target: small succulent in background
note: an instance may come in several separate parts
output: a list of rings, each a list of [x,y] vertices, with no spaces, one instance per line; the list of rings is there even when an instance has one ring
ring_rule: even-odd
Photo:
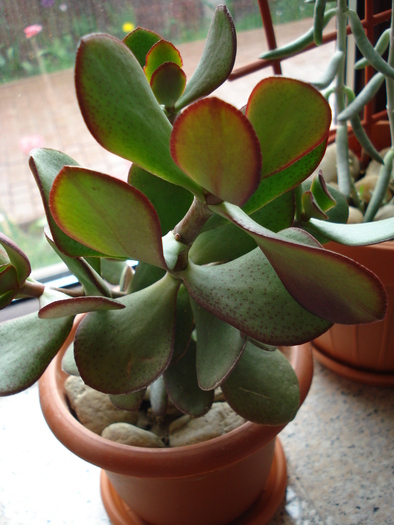
[[[242,111],[214,97],[204,98],[226,80],[233,67],[236,49],[234,25],[225,6],[217,7],[200,62],[194,75],[187,83],[177,48],[146,29],[137,28],[121,41],[105,34],[89,35],[81,41],[76,58],[76,92],[83,117],[94,138],[108,150],[133,162],[127,183],[82,167],[64,153],[48,149],[33,150],[29,163],[40,190],[48,222],[47,240],[78,278],[82,288],[75,293],[50,289],[30,280],[28,261],[8,239],[0,237],[3,246],[0,288],[4,306],[19,295],[39,297],[40,312],[0,325],[0,390],[3,395],[19,392],[36,381],[64,342],[78,313],[87,313],[79,325],[74,342],[74,358],[83,381],[95,389],[110,394],[114,404],[137,411],[148,385],[152,385],[157,399],[169,397],[181,411],[198,418],[211,408],[215,388],[220,385],[230,406],[248,420],[266,424],[283,424],[295,417],[300,401],[296,374],[277,346],[300,344],[317,337],[336,322],[349,323],[372,322],[385,316],[386,296],[380,281],[369,271],[346,258],[326,250],[308,231],[329,224],[334,231],[344,226],[326,220],[347,221],[347,203],[338,191],[329,189],[320,175],[306,188],[300,186],[320,162],[326,148],[331,117],[329,105],[315,89],[299,81],[279,77],[262,80],[251,93],[246,108]],[[393,221],[384,222],[377,240],[372,232],[356,230],[352,238],[363,243],[394,237]],[[128,260],[139,261],[134,272]],[[119,285],[112,286],[117,273]]]

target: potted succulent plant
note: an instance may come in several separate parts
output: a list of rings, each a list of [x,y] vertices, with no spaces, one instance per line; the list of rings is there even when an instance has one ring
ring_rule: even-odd
[[[389,308],[385,320],[366,326],[335,326],[315,341],[315,355],[323,363],[342,375],[365,382],[380,385],[394,385],[394,334],[393,327],[394,283],[391,270],[394,259],[394,245],[390,242],[366,247],[358,234],[372,227],[371,221],[394,216],[394,202],[392,189],[393,139],[394,120],[391,109],[394,103],[394,55],[392,47],[392,28],[386,29],[381,35],[374,48],[369,41],[357,13],[350,9],[346,0],[338,0],[334,6],[326,10],[327,1],[315,1],[314,26],[296,42],[262,56],[268,58],[288,56],[314,42],[319,46],[322,42],[323,28],[335,16],[337,30],[336,49],[323,78],[313,85],[323,91],[326,98],[331,98],[336,114],[335,142],[327,149],[327,153],[320,166],[326,179],[337,182],[340,190],[346,197],[349,204],[349,223],[364,223],[360,226],[350,225],[343,228],[343,235],[330,230],[330,225],[312,226],[314,232],[319,232],[334,243],[330,243],[329,248],[348,256],[366,266],[376,273],[385,285],[388,294]],[[357,96],[350,87],[345,84],[345,71],[347,44],[347,22],[363,58],[354,65],[357,70],[372,66],[377,71]],[[384,82],[387,95],[388,121],[378,121],[365,130],[360,120],[360,114],[367,104],[372,104],[374,97]],[[388,48],[388,61],[381,57]],[[384,156],[378,152],[384,149]]]
[[[150,385],[152,410],[163,416],[169,398],[179,410],[195,418],[208,413],[219,385],[230,407],[249,422],[231,433],[211,441],[177,449],[145,449],[114,443],[85,429],[70,413],[63,392],[64,377],[58,355],[41,379],[41,403],[51,429],[75,453],[104,468],[117,494],[148,522],[202,524],[208,515],[212,524],[229,522],[247,509],[260,494],[271,468],[275,436],[295,415],[309,387],[311,364],[306,348],[298,346],[319,336],[335,323],[369,323],[385,317],[386,305],[385,289],[373,273],[349,259],[325,249],[306,229],[316,228],[329,217],[346,221],[348,204],[337,190],[329,190],[320,175],[305,192],[300,185],[319,164],[326,147],[332,113],[325,99],[313,87],[293,79],[271,78],[258,83],[242,111],[214,97],[204,98],[229,77],[234,62],[236,47],[234,26],[225,5],[216,9],[200,64],[187,84],[178,50],[153,32],[138,27],[121,41],[102,33],[82,38],[77,54],[75,72],[76,92],[81,111],[90,132],[106,149],[133,162],[127,183],[82,167],[67,155],[47,148],[32,151],[29,164],[40,190],[48,222],[47,240],[81,282],[80,291],[53,290],[31,279],[28,257],[9,239],[1,234],[0,298],[2,308],[18,297],[38,297],[40,312],[0,324],[0,394],[7,395],[23,390],[39,379],[55,356],[74,340],[72,355],[84,383],[109,395],[116,406],[137,411]],[[394,237],[394,220],[382,221],[378,236],[368,230],[364,242],[378,242]],[[121,267],[118,287],[103,278]],[[290,362],[276,347],[292,346]],[[139,261],[134,271],[129,265],[130,260]],[[73,319],[81,313],[86,315],[76,324]],[[111,492],[109,506],[118,498]],[[129,515],[130,524],[140,519]]]

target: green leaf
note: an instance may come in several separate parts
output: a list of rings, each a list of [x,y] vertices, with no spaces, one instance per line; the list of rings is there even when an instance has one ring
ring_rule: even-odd
[[[162,38],[156,33],[144,28],[138,27],[123,38],[123,42],[133,53],[137,59],[143,69],[144,65],[145,67],[146,56],[153,45]]]
[[[15,394],[27,388],[37,381],[65,341],[72,328],[73,318],[68,318],[45,320],[39,319],[37,313],[33,313],[26,316],[13,319],[0,324],[0,395]],[[52,291],[48,294],[47,290],[41,298],[42,303],[65,297],[63,293]]]
[[[129,171],[128,182],[143,193],[150,201],[153,205],[159,217],[161,226],[162,235],[164,235],[174,228],[177,223],[183,218],[190,206],[193,200],[192,194],[183,188],[170,183],[153,175],[134,164]]]
[[[118,285],[121,279],[127,265],[126,261],[120,260],[108,259],[104,258],[101,261],[101,274],[103,278],[108,282],[113,285]]]
[[[192,333],[194,326],[194,319],[189,297],[189,295],[184,285],[182,284],[179,289],[177,298],[176,309],[175,341],[174,346],[174,350],[172,358],[172,363],[178,361],[186,352],[190,342]]]
[[[192,300],[192,306],[196,325],[197,335],[197,344],[196,367],[199,387],[204,390],[211,390],[221,385],[230,373],[240,358],[244,350],[246,343],[246,336],[241,334],[239,330],[221,320]]]
[[[372,322],[384,318],[386,310],[386,294],[380,281],[370,271],[347,258],[326,250],[308,233],[294,227],[276,234],[258,225],[238,208],[226,203],[210,207],[232,221],[251,235],[269,260],[285,287],[296,301],[311,313],[334,323],[350,324]]]
[[[13,291],[16,295],[19,289],[19,286],[16,269],[10,263],[0,274],[0,295]]]
[[[65,167],[56,179],[51,192],[50,203],[53,216],[58,225],[72,238],[102,253],[107,257],[137,259],[165,268],[165,264],[162,251],[161,233],[159,220],[153,206],[143,194],[128,184],[107,175],[77,167]]]
[[[146,57],[146,63],[144,69],[145,75],[150,83],[153,74],[161,65],[167,62],[173,62],[181,68],[183,65],[182,59],[179,52],[176,48],[172,43],[165,40],[160,40],[159,42],[155,43],[149,51]]]
[[[309,221],[308,226],[313,232],[316,232],[333,241],[350,246],[365,246],[369,244],[375,244],[394,239],[394,218],[390,218],[381,221],[368,223],[354,224],[340,224],[312,219]]]
[[[171,153],[178,166],[190,176],[195,182],[220,199],[240,205],[244,204],[257,188],[260,181],[261,161],[260,147],[254,130],[244,115],[234,107],[219,99],[213,97],[200,100],[187,108],[176,120],[171,138]]]
[[[327,140],[331,118],[331,112],[330,107],[324,97],[308,84],[292,79],[280,77],[273,77],[262,80],[255,88],[249,98],[246,111],[246,115],[254,127],[260,142],[263,160],[262,177],[267,177],[289,166],[319,146]]]
[[[284,193],[296,187],[310,175],[317,167],[320,163],[324,155],[326,148],[326,141],[312,151],[288,167],[281,171],[261,180],[260,184],[257,190],[251,197],[243,208],[246,213],[250,214]]]
[[[0,296],[0,310],[4,308],[10,304],[14,298],[16,294],[15,291],[9,291],[11,292],[7,292]]]
[[[118,40],[107,35],[91,35],[82,38],[77,54],[75,74],[77,95],[81,111],[88,128],[96,140],[109,151],[134,162],[148,171],[175,184],[182,186],[203,199],[201,189],[178,168],[171,158],[169,146],[172,127],[157,101],[139,63],[127,46]]]
[[[125,308],[125,305],[114,300],[103,297],[77,297],[73,298],[69,298],[55,301],[41,309],[38,314],[40,319],[52,319],[71,316],[74,316],[81,313],[98,311],[117,310]]]
[[[335,200],[331,194],[328,188],[324,178],[321,172],[313,180],[311,186],[311,191],[321,209],[325,212],[333,208],[336,204]]]
[[[237,43],[235,29],[231,15],[228,9],[225,5],[220,5],[216,9],[212,20],[210,26],[202,55],[198,65],[193,75],[187,84],[185,91],[181,98],[177,102],[174,108],[178,111],[190,103],[211,93],[223,83],[229,76],[233,68],[235,60]]]
[[[77,162],[65,154],[55,150],[47,149],[33,149],[29,161],[29,165],[35,179],[40,192],[44,207],[49,228],[50,228],[56,246],[63,252],[73,256],[78,256],[82,252],[90,256],[100,256],[98,252],[82,245],[69,237],[58,227],[53,218],[49,205],[49,196],[55,178],[64,166],[78,166]]]
[[[248,342],[244,353],[236,367],[222,386],[223,392],[229,405],[240,415],[246,419],[253,422],[266,425],[284,425],[293,419],[298,411],[300,400],[299,387],[297,377],[286,357],[278,350],[271,352],[265,352]]]
[[[54,242],[49,231],[45,227],[44,231],[45,237],[52,248],[65,263],[71,272],[76,276],[83,287],[86,294],[91,296],[102,295],[106,297],[111,297],[111,291],[105,282],[86,260],[82,258],[70,257],[61,252],[57,247]]]
[[[317,202],[312,192],[308,191],[302,194],[303,219],[307,220],[312,217],[324,220],[328,218],[327,216],[320,207]]]
[[[15,269],[18,285],[22,287],[25,281],[31,272],[31,268],[29,260],[25,253],[10,239],[4,234],[0,231],[0,243],[4,248],[10,261],[10,262]]]
[[[332,325],[327,321],[323,320],[309,313],[296,302],[286,290],[267,259],[258,247],[247,254],[231,262],[214,266],[198,266],[189,261],[189,267],[180,274],[191,297],[199,304],[210,312],[247,335],[267,344],[278,345],[300,344],[314,339],[317,335],[325,332]]]
[[[145,395],[146,389],[143,389],[138,391],[127,394],[114,395],[110,395],[110,399],[113,405],[120,409],[130,411],[137,411],[141,405]]]
[[[138,391],[147,386],[161,375],[170,362],[173,353],[176,301],[176,297],[180,283],[167,274],[163,279],[144,289],[121,298],[119,302],[126,306],[125,310],[89,313],[82,320],[77,330],[74,344],[76,362],[82,378],[92,388],[109,394],[121,394]]]
[[[151,77],[150,84],[153,92],[158,102],[168,108],[173,108],[176,102],[184,91],[186,84],[186,76],[182,69],[174,62],[166,62],[159,66],[153,73]]]
[[[74,357],[74,346],[73,341],[68,347],[66,351],[63,356],[61,366],[63,371],[70,375],[76,376],[79,377],[79,373]]]
[[[214,397],[214,391],[205,391],[199,388],[197,380],[196,369],[196,350],[194,341],[192,341],[185,355],[177,362],[170,365],[164,373],[164,379],[167,392],[175,406],[182,412],[190,415],[193,417],[199,417],[207,413],[211,407]]]
[[[143,289],[153,284],[159,280],[166,274],[164,269],[153,266],[146,263],[140,262],[137,266],[133,278],[131,282],[130,291],[135,292]]]
[[[256,247],[255,241],[241,229],[234,225],[226,221],[223,225],[205,232],[201,233],[193,244],[189,252],[189,256],[193,262],[200,265],[218,261],[227,262],[243,255]],[[251,219],[275,232],[287,228],[292,225],[294,217],[294,196],[292,192],[288,192],[261,208],[256,212],[251,215]],[[215,214],[214,217],[220,217]]]

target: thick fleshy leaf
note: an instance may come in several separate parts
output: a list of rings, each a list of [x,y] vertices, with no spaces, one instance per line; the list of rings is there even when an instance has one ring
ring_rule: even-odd
[[[189,252],[189,256],[193,262],[200,265],[219,261],[226,262],[241,256],[255,248],[256,244],[254,240],[240,228],[226,221],[223,225],[201,233],[193,244]],[[277,199],[269,203],[251,215],[252,219],[258,223],[276,232],[291,226],[293,222],[295,205],[294,202],[294,196],[292,192],[288,192]]]
[[[260,147],[255,133],[250,123],[243,114],[234,107],[219,99],[213,97],[200,100],[187,108],[176,120],[171,138],[171,153],[177,165],[202,187],[220,199],[240,205],[243,205],[257,188],[260,181],[261,161]]]
[[[72,342],[68,347],[66,351],[63,356],[61,366],[63,371],[70,375],[76,376],[79,377],[80,375],[75,361],[74,354],[74,343]]]
[[[211,390],[221,385],[222,383],[231,372],[241,356],[246,344],[246,336],[241,334],[239,330],[221,320],[192,300],[192,306],[196,325],[197,335],[197,344],[196,367],[199,387],[204,390]]]
[[[394,217],[380,221],[367,223],[353,224],[340,224],[312,219],[308,223],[308,229],[323,235],[327,239],[351,246],[361,246],[378,243],[394,239]]]
[[[0,310],[4,308],[10,304],[14,298],[16,294],[16,292],[14,291],[9,291],[11,292],[7,292],[0,296]]]
[[[145,74],[149,82],[150,82],[153,74],[161,65],[167,62],[173,62],[181,68],[183,66],[183,62],[180,54],[176,47],[172,43],[165,40],[161,40],[153,45],[149,51],[146,57],[146,63],[144,69]]]
[[[43,373],[66,339],[72,327],[73,318],[68,318],[45,320],[39,319],[37,313],[33,313],[26,316],[13,319],[0,324],[0,395],[7,395],[17,393],[31,386]],[[40,300],[41,305],[66,296],[60,292],[46,291]]]
[[[312,217],[324,220],[328,218],[327,216],[320,207],[317,202],[312,192],[313,191],[307,191],[302,194],[303,220],[307,220]]]
[[[104,279],[113,285],[118,285],[126,268],[127,264],[125,261],[121,260],[107,259],[103,258],[101,261],[101,274]]]
[[[164,179],[187,188],[201,198],[203,198],[201,189],[182,172],[173,161],[170,154],[169,145],[172,127],[157,101],[139,63],[127,46],[120,41],[107,35],[96,35],[82,38],[77,54],[75,74],[77,95],[81,111],[88,128],[96,140],[109,151],[134,162],[145,169]]]
[[[349,206],[347,202],[346,197],[335,187],[328,185],[327,187],[330,194],[335,201],[335,206],[326,211],[326,215],[328,216],[328,222],[341,223],[345,224],[347,222],[349,211]],[[302,192],[309,191],[311,187],[311,181],[310,179],[302,183]],[[327,242],[327,239],[323,237],[315,232],[314,237],[322,244]],[[309,222],[303,224],[303,226],[308,232],[309,228]]]
[[[186,84],[186,76],[182,69],[174,62],[165,62],[154,71],[151,78],[150,83],[152,89],[158,102],[168,108],[173,108],[176,102],[184,91]]]
[[[189,295],[184,285],[182,284],[179,289],[177,298],[176,311],[176,320],[175,337],[174,350],[172,358],[173,363],[179,360],[186,352],[190,342],[192,333],[194,326],[194,319],[189,297]]]
[[[188,83],[184,93],[175,106],[177,111],[194,101],[210,94],[226,80],[232,71],[235,60],[237,47],[235,27],[230,13],[228,9],[225,5],[219,5],[216,9],[210,25],[202,56],[194,73]]]
[[[124,37],[123,42],[133,53],[135,57],[136,57],[142,68],[145,66],[146,56],[149,51],[153,45],[162,38],[156,33],[147,29],[141,27],[137,27],[137,28]]]
[[[161,279],[165,274],[165,270],[161,268],[141,262],[137,266],[132,280],[130,286],[130,291],[135,292],[143,289],[153,284]]]
[[[98,311],[119,310],[125,308],[125,305],[114,300],[103,297],[74,297],[76,298],[71,298],[55,301],[41,309],[38,314],[40,319],[52,319],[70,316],[74,316],[82,313]]]
[[[159,178],[134,164],[133,164],[129,172],[128,181],[130,184],[146,195],[155,208],[160,220],[162,235],[164,235],[174,228],[177,223],[183,218],[190,206],[193,200],[192,194],[188,191],[181,187]]]
[[[261,424],[270,425],[280,425],[285,424],[293,419],[298,411],[300,400],[299,386],[296,374],[285,356],[278,350],[271,352],[264,351],[248,342],[244,353],[236,367],[222,386],[222,389],[228,403],[238,414],[250,421]]]
[[[50,228],[56,246],[63,252],[73,256],[77,256],[83,253],[90,256],[100,256],[101,254],[89,248],[82,245],[69,237],[58,227],[53,218],[49,206],[49,196],[55,178],[64,166],[78,166],[78,163],[70,157],[61,152],[54,150],[41,148],[32,150],[29,160],[29,165],[35,179],[40,192],[44,207],[49,228]]]
[[[263,159],[262,178],[267,177],[289,166],[324,142],[327,137],[331,120],[331,113],[330,106],[322,95],[308,84],[292,79],[280,77],[271,77],[261,81],[254,89],[247,104],[246,115],[251,122],[260,141]]]
[[[240,209],[227,203],[223,203],[212,208],[239,226],[251,235],[269,260],[285,287],[296,301],[311,313],[334,323],[353,324],[371,322],[384,318],[387,304],[386,294],[381,283],[373,273],[347,258],[326,250],[308,233],[300,229],[292,228],[275,234],[254,222]]]
[[[14,291],[15,293],[19,290],[19,286],[17,274],[15,267],[10,264],[0,273],[0,296],[8,292]]]
[[[82,378],[88,385],[100,391],[112,394],[122,394],[140,390],[150,384],[165,370],[171,359],[174,343],[174,337],[176,298],[180,283],[167,274],[164,278],[149,287],[118,300],[126,306],[125,310],[88,313],[79,324],[74,343],[76,362]]]
[[[332,324],[315,316],[308,312],[297,303],[286,290],[269,262],[260,249],[256,249],[231,262],[215,266],[198,266],[190,262],[188,268],[180,273],[191,297],[203,307],[221,319],[247,335],[267,344],[280,345],[300,344],[314,339],[317,334],[324,333]]]
[[[67,256],[58,249],[53,240],[50,232],[46,227],[44,231],[46,238],[52,248],[66,264],[71,272],[77,277],[87,295],[93,296],[100,295],[107,297],[111,297],[111,292],[105,281],[101,277],[84,258],[80,258]]]
[[[304,181],[317,167],[320,163],[325,153],[327,140],[322,143],[322,144],[288,167],[281,171],[261,180],[259,187],[243,207],[244,211],[249,214],[259,209],[267,203],[271,202],[272,200],[294,188]]]
[[[110,395],[110,399],[113,404],[118,408],[123,410],[132,411],[137,411],[141,405],[145,395],[146,389],[143,389],[136,392],[131,393],[127,394],[114,395]]]
[[[50,195],[50,205],[53,216],[58,225],[71,237],[104,254],[108,257],[136,259],[165,268],[162,250],[160,223],[154,208],[143,194],[128,184],[107,175],[77,167],[65,167],[56,179]]]
[[[211,406],[214,398],[214,391],[205,391],[199,388],[197,380],[196,367],[196,349],[194,341],[192,341],[185,355],[177,362],[170,365],[164,373],[164,379],[167,392],[175,406],[181,411],[194,417],[199,417],[207,413]]]
[[[15,269],[18,283],[21,287],[31,272],[31,268],[29,260],[25,253],[18,247],[16,243],[10,239],[4,234],[0,231],[0,243],[4,248],[6,252],[11,263]]]

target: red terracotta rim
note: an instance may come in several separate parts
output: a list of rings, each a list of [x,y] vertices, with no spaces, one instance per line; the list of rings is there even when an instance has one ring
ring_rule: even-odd
[[[280,440],[277,437],[276,440],[273,463],[266,483],[266,487],[258,498],[248,510],[240,517],[236,520],[229,523],[229,525],[266,525],[272,518],[282,502],[285,496],[287,481],[287,475],[286,460]],[[109,517],[113,525],[148,525],[150,524],[137,515],[124,503],[111,484],[104,470],[102,470],[100,482],[101,494],[104,506]]]
[[[248,422],[234,431],[209,441],[193,445],[169,449],[150,449],[119,444],[102,438],[84,427],[70,413],[63,386],[66,375],[61,370],[62,355],[73,339],[78,322],[77,322],[59,354],[53,360],[39,382],[41,408],[48,425],[60,442],[75,454],[85,460],[106,470],[122,474],[130,474],[137,477],[160,477],[164,475],[174,477],[185,477],[185,464],[188,464],[188,475],[201,474],[206,473],[208,464],[211,471],[247,457],[274,438],[285,426],[264,426]],[[290,360],[299,380],[302,404],[310,388],[313,374],[313,362],[311,344],[290,347]],[[147,461],[150,467],[147,473]]]
[[[342,363],[333,359],[319,349],[313,344],[313,354],[316,359],[319,362],[327,368],[339,375],[346,378],[366,385],[384,387],[394,387],[394,374],[380,373],[358,369]]]

